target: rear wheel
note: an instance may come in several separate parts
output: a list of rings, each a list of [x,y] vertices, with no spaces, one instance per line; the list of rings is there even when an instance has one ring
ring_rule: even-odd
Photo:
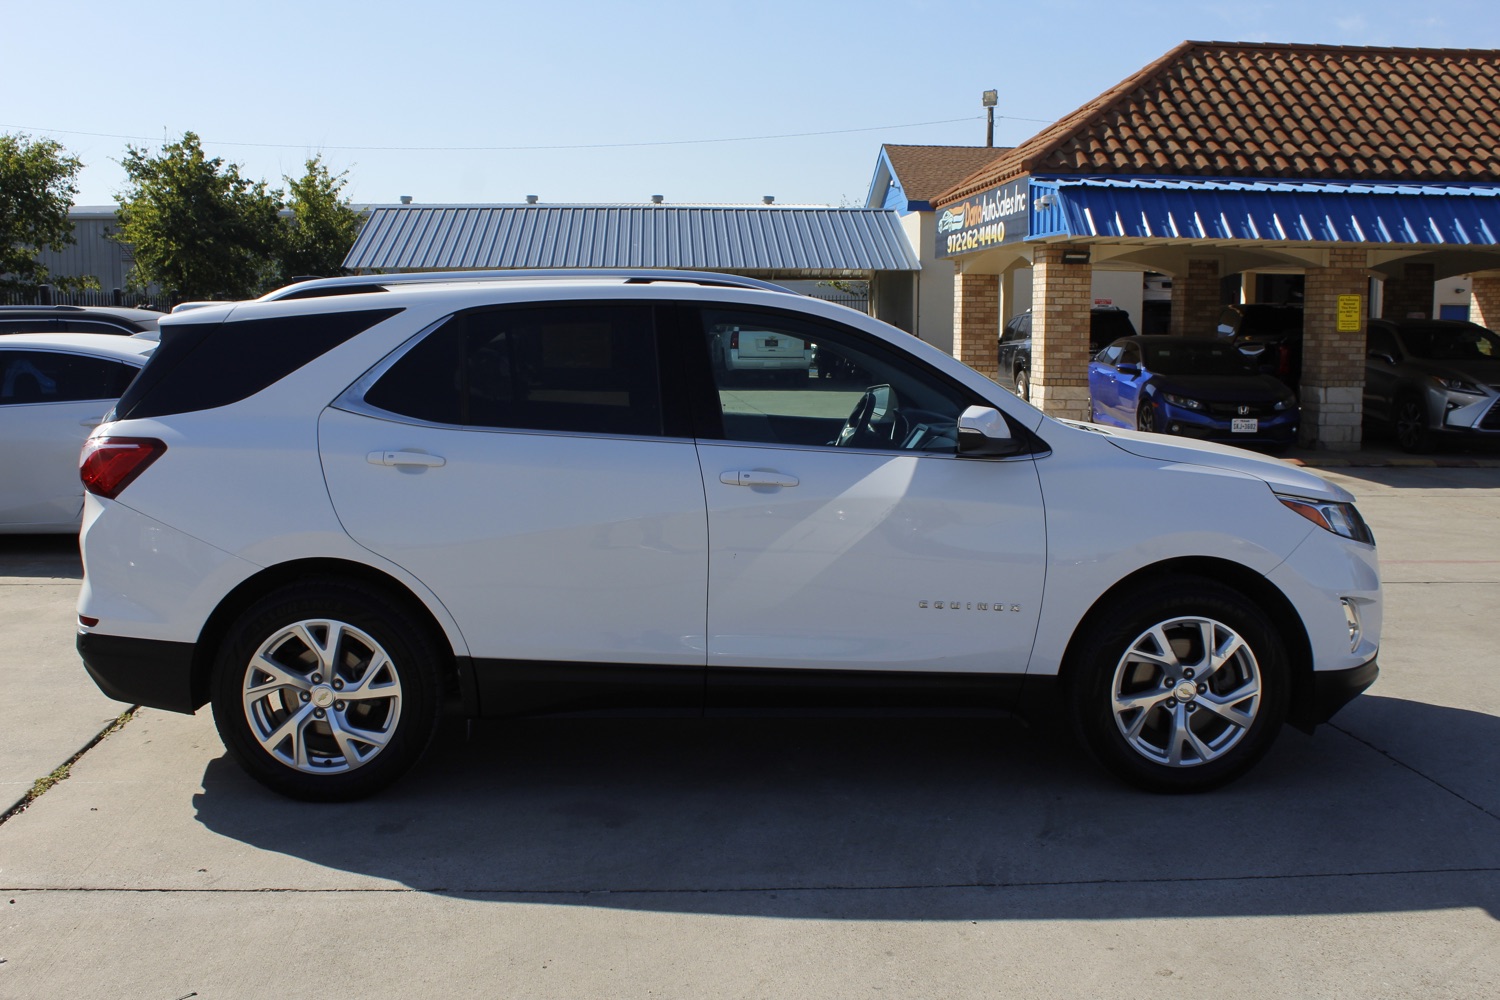
[[[1115,774],[1140,787],[1161,792],[1192,792],[1217,787],[1243,774],[1267,752],[1286,717],[1289,688],[1289,666],[1279,632],[1260,608],[1240,593],[1206,578],[1174,577],[1160,580],[1131,594],[1094,621],[1069,665],[1069,702],[1075,728],[1093,755]]]
[[[400,604],[362,583],[310,580],[276,590],[251,607],[234,625],[216,660],[212,692],[214,720],[228,751],[252,777],[278,792],[298,799],[332,801],[360,798],[382,789],[402,775],[424,752],[436,731],[440,695],[439,650],[431,637]]]
[[[1432,433],[1428,423],[1426,408],[1418,395],[1407,394],[1398,398],[1394,412],[1394,431],[1398,445],[1407,452],[1418,453],[1430,451],[1432,446]]]
[[[1030,402],[1029,382],[1029,375],[1027,369],[1019,369],[1015,375],[1016,395],[1022,399]]]

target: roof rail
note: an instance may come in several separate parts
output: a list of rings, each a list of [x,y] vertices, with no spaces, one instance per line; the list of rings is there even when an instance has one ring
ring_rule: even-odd
[[[270,292],[261,297],[262,302],[383,291],[386,285],[500,279],[521,280],[599,278],[625,278],[627,283],[679,282],[714,287],[729,287],[773,291],[792,294],[788,288],[766,281],[738,275],[699,271],[638,268],[594,268],[590,269],[502,269],[355,275],[301,281]]]

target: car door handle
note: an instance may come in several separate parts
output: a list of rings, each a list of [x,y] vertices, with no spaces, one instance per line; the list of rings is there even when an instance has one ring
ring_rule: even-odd
[[[445,466],[445,459],[440,456],[424,453],[405,451],[372,451],[367,456],[367,460],[370,464],[395,467],[412,467],[433,468]]]
[[[754,487],[758,486],[795,487],[800,483],[798,478],[789,474],[763,470],[734,470],[721,473],[720,481],[728,485]]]

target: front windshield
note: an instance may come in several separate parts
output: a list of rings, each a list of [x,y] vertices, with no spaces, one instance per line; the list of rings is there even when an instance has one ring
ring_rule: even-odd
[[[1401,328],[1401,335],[1410,354],[1416,357],[1431,360],[1454,361],[1489,360],[1500,358],[1500,339],[1493,333],[1475,324],[1454,326],[1416,325]]]
[[[1232,344],[1211,342],[1179,341],[1169,344],[1144,345],[1145,367],[1152,372],[1165,375],[1242,375],[1255,373],[1250,363]]]

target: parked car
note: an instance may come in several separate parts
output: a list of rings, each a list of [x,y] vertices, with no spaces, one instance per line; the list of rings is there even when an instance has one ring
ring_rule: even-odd
[[[23,332],[72,333],[97,333],[127,335],[154,332],[157,328],[157,321],[163,314],[151,310],[127,308],[58,305],[54,306],[0,306],[0,334]]]
[[[59,533],[79,530],[84,491],[78,477],[78,453],[93,427],[98,424],[137,373],[155,344],[130,338],[102,337],[90,334],[17,334],[0,337],[0,533]]]
[[[997,347],[998,381],[1022,399],[1030,400],[1030,384],[1032,313],[1028,311],[1009,320],[1001,333]],[[1119,338],[1137,334],[1127,311],[1114,306],[1094,306],[1090,312],[1089,354],[1094,355],[1106,345]]]
[[[1368,322],[1363,411],[1366,422],[1393,433],[1398,445],[1408,452],[1428,452],[1443,438],[1500,436],[1500,335],[1476,324],[1461,321],[1372,319]]]
[[[1296,440],[1300,408],[1290,390],[1276,378],[1261,373],[1234,345],[1217,338],[1184,338],[1159,334],[1121,339],[1099,353],[1088,368],[1092,419],[1097,423],[1202,439],[1287,446]]]
[[[1300,392],[1304,312],[1301,306],[1285,304],[1252,303],[1226,305],[1221,313],[1216,332],[1220,336],[1229,338],[1244,354],[1255,362],[1259,371],[1277,378],[1295,394]]]
[[[747,376],[751,380],[774,381],[794,384],[808,379],[814,363],[814,346],[803,339],[788,336],[779,331],[744,328],[734,324],[724,324],[723,328],[711,332],[710,347],[717,365],[726,372]]]
[[[293,797],[346,800],[385,787],[424,753],[445,706],[472,717],[630,709],[707,715],[800,707],[1009,709],[1067,722],[1110,770],[1146,788],[1199,791],[1238,777],[1266,752],[1284,721],[1311,729],[1375,680],[1382,607],[1374,543],[1348,492],[1306,471],[1237,449],[1053,420],[938,349],[874,319],[751,279],[654,271],[572,276],[393,275],[310,281],[255,300],[166,317],[161,345],[80,457],[87,497],[77,644],[88,671],[110,697],[183,713],[209,704],[228,751],[256,780]],[[710,349],[727,324],[812,343],[869,374],[865,385],[810,379],[794,391],[748,393],[727,387]]]

